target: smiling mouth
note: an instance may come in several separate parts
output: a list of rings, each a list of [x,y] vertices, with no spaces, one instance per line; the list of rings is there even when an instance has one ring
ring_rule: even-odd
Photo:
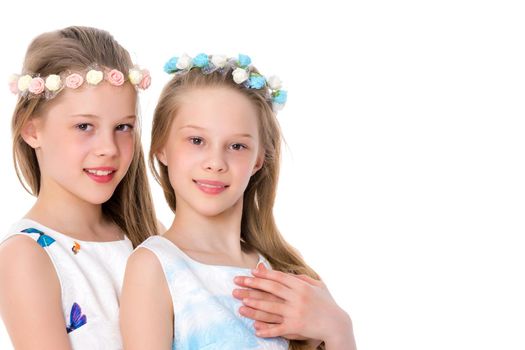
[[[90,174],[97,176],[107,176],[115,172],[115,170],[98,170],[84,169],[84,171]]]
[[[209,182],[204,182],[196,180],[193,180],[193,182],[200,186],[207,188],[214,189],[220,189],[229,187],[229,185],[222,184]]]

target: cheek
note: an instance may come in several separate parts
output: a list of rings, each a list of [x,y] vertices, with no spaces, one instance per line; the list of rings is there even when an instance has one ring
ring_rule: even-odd
[[[230,166],[236,169],[236,173],[240,176],[246,178],[248,182],[252,174],[253,170],[256,164],[256,157],[252,154],[247,154],[240,157],[235,157]]]
[[[168,143],[165,148],[166,159],[168,168],[178,169],[181,168],[186,168],[199,161],[199,155],[198,148],[187,143],[181,140]]]
[[[72,132],[61,132],[57,130],[52,132],[46,133],[41,146],[41,153],[45,159],[56,159],[60,162],[67,158],[70,162],[77,158],[82,158],[85,154],[89,153],[90,147],[89,139],[83,135]]]
[[[117,137],[117,142],[120,153],[122,158],[129,159],[133,157],[134,153],[135,135],[131,133],[124,133],[122,134],[118,134]]]

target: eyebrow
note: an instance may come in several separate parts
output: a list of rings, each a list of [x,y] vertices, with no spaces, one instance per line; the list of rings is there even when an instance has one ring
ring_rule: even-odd
[[[181,130],[187,128],[191,128],[200,130],[204,131],[206,130],[205,128],[193,125],[186,125],[181,127],[177,130]],[[252,138],[254,137],[250,134],[245,133],[241,133],[233,135],[233,136],[239,137],[243,137]]]
[[[101,117],[97,115],[91,114],[73,114],[75,115],[71,115],[71,117],[85,117],[95,119],[100,119]],[[122,119],[135,119],[137,118],[136,115],[129,115],[121,118]]]

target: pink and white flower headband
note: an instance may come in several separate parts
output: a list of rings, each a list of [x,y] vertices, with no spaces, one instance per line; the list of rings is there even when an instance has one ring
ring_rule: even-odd
[[[114,86],[121,86],[127,80],[138,89],[145,90],[151,85],[151,77],[148,70],[136,67],[130,68],[126,77],[123,73],[116,69],[102,69],[95,65],[87,69],[84,75],[79,72],[67,72],[59,74],[52,74],[45,77],[27,74],[23,75],[12,75],[9,81],[9,88],[13,94],[18,94],[25,97],[43,97],[47,99],[53,98],[64,88],[76,89],[85,83],[94,87],[104,80]]]

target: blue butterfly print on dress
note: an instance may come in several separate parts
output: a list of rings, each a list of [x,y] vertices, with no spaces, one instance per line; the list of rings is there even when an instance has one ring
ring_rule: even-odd
[[[80,306],[75,302],[72,307],[70,315],[70,324],[66,329],[68,334],[74,330],[79,328],[87,323],[87,319],[86,315],[82,315],[82,312]]]
[[[22,230],[22,232],[27,233],[37,233],[40,235],[37,241],[38,244],[44,248],[49,246],[56,241],[55,240],[55,239],[45,234],[41,231],[34,228],[30,228]]]

